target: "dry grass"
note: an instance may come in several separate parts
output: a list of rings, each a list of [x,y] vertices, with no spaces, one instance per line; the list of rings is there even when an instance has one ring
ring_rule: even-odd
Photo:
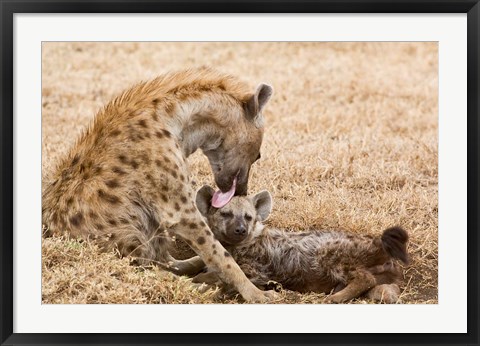
[[[437,303],[438,148],[438,48],[436,43],[44,43],[42,67],[43,137],[43,175],[47,173],[101,106],[118,93],[137,81],[151,78],[169,70],[201,65],[211,65],[223,71],[240,76],[254,86],[263,81],[274,85],[275,94],[266,110],[267,128],[261,159],[252,169],[250,192],[268,189],[274,197],[274,210],[268,222],[272,226],[286,228],[296,231],[311,228],[339,228],[354,232],[377,233],[394,224],[402,225],[411,235],[410,250],[412,262],[406,269],[402,297],[403,303]],[[193,289],[187,279],[174,277],[156,268],[145,270],[130,265],[113,254],[99,253],[90,243],[52,238],[43,240],[43,303],[195,303],[242,302],[238,299],[221,300],[212,292],[200,294]],[[199,152],[189,159],[197,186],[214,183],[206,159]],[[282,303],[317,303],[322,301],[322,295],[283,292]]]

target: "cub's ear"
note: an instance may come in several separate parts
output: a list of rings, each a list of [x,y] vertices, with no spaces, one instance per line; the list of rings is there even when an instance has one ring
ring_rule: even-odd
[[[211,202],[214,192],[215,192],[213,188],[207,185],[203,185],[197,192],[196,197],[196,205],[198,209],[201,213],[202,215],[207,216],[209,210],[211,206]]]
[[[266,105],[273,93],[273,88],[269,85],[261,83],[257,88],[256,91],[248,100],[245,105],[245,112],[247,117],[252,120],[257,124],[262,125],[263,117],[261,113],[265,105]]]
[[[252,197],[252,202],[257,212],[257,216],[260,222],[261,221],[265,221],[268,217],[270,215],[272,208],[272,198],[269,192],[267,191],[263,191],[259,193]]]

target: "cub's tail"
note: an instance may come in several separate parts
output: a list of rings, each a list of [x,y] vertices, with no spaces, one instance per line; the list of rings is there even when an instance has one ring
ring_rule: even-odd
[[[402,228],[397,226],[386,229],[381,236],[382,244],[385,250],[388,254],[394,258],[401,260],[403,263],[408,264],[409,261],[406,247],[408,239],[408,233]]]

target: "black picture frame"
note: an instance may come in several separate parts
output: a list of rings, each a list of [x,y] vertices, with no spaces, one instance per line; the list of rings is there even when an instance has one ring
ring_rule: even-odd
[[[92,1],[39,0],[29,1],[0,0],[1,24],[1,118],[0,194],[1,198],[0,218],[1,224],[0,238],[1,246],[1,307],[0,340],[2,345],[41,344],[55,345],[62,344],[128,345],[209,344],[290,344],[294,345],[307,344],[338,345],[354,344],[358,345],[377,344],[446,345],[479,345],[479,304],[479,216],[478,202],[479,190],[479,118],[480,91],[479,87],[480,73],[479,65],[480,57],[479,25],[480,7],[479,0],[425,0],[421,1],[381,0],[317,0],[209,1],[186,1],[136,0],[113,1],[106,0]],[[13,229],[13,182],[15,178],[13,170],[14,149],[13,144],[13,34],[13,18],[15,13],[467,13],[468,75],[467,81],[468,95],[467,101],[468,121],[467,139],[468,175],[468,243],[467,247],[468,267],[468,285],[467,334],[434,334],[430,333],[406,334],[222,334],[30,334],[13,332]]]

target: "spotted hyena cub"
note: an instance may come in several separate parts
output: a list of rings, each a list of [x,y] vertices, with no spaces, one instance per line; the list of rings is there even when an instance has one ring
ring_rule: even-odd
[[[121,94],[98,112],[91,124],[59,163],[45,183],[42,196],[43,222],[51,232],[76,237],[93,239],[105,250],[117,249],[124,256],[131,256],[141,263],[159,263],[179,274],[191,274],[199,271],[205,264],[216,269],[224,281],[236,287],[247,301],[262,302],[274,297],[274,293],[261,291],[250,282],[221,244],[216,240],[195,204],[195,193],[189,181],[187,157],[199,149],[208,157],[217,186],[216,201],[220,205],[234,195],[246,195],[251,165],[259,158],[264,129],[262,110],[272,95],[272,87],[262,83],[255,89],[235,77],[207,68],[200,68],[169,73],[147,82],[138,84]],[[169,255],[166,234],[172,234],[185,240],[199,256],[179,262]]]
[[[266,287],[270,281],[281,283],[284,288],[301,292],[334,293],[327,298],[328,302],[340,303],[360,296],[365,293],[371,298],[389,303],[397,302],[400,292],[398,284],[402,277],[402,270],[396,259],[406,264],[408,260],[406,247],[408,236],[406,231],[398,227],[389,228],[380,236],[350,234],[345,232],[324,230],[301,232],[288,232],[264,226],[262,222],[267,219],[271,211],[272,201],[270,193],[265,191],[249,197],[235,197],[225,206],[218,209],[211,206],[213,188],[204,185],[197,193],[196,202],[199,209],[205,217],[216,238],[223,244],[253,283],[261,287]],[[214,270],[197,275],[194,282],[215,282]]]

